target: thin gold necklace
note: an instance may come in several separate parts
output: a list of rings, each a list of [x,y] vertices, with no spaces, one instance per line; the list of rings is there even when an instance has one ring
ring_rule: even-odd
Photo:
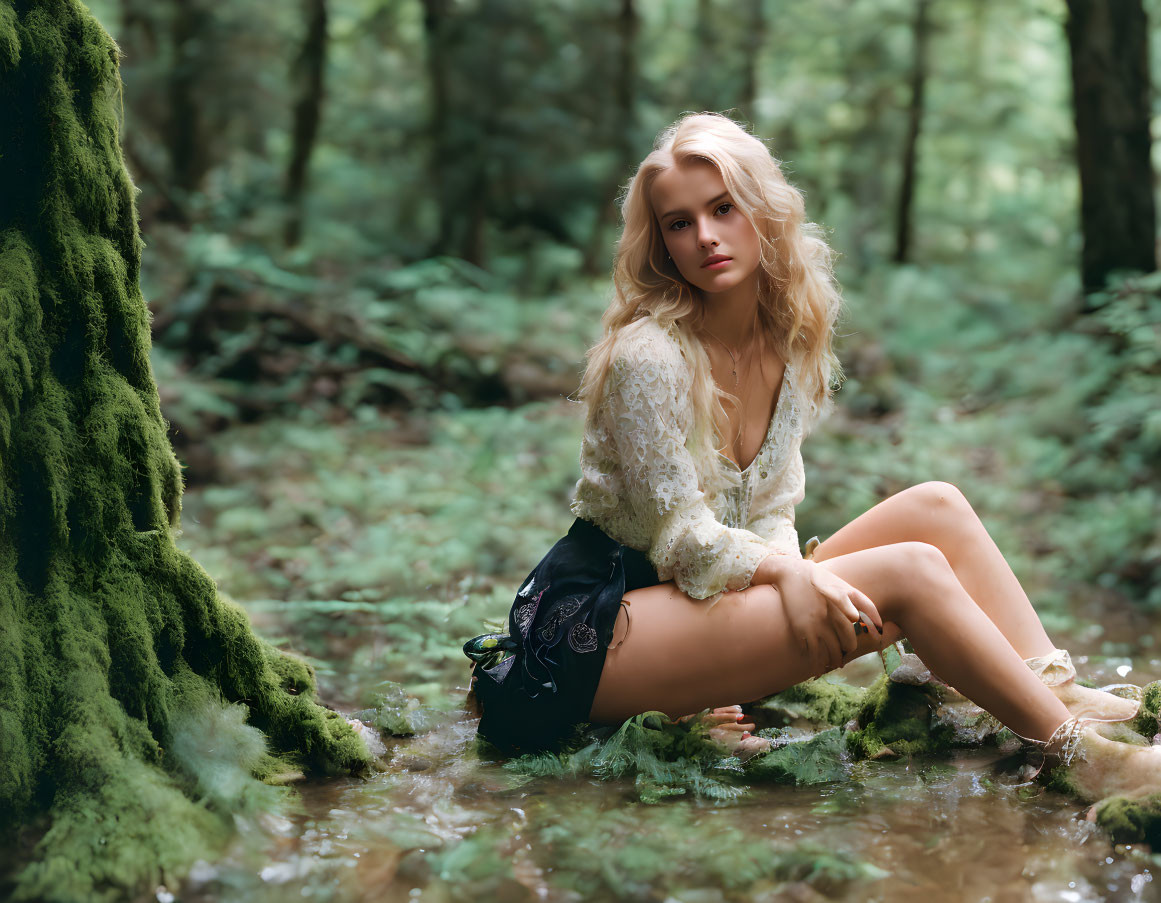
[[[707,334],[714,338],[718,341],[730,356],[735,390],[739,384],[739,379],[737,371],[737,357],[723,341],[707,329],[706,330]]]
[[[740,459],[740,446],[743,436],[743,428],[745,421],[745,411],[749,393],[745,392],[742,398],[739,413],[739,424],[737,432],[731,445],[735,458]],[[708,334],[721,344],[730,356],[736,390],[739,385],[739,379],[737,371],[737,364],[738,358],[722,340],[709,330],[703,326]],[[750,359],[752,357],[755,344],[756,330],[751,340],[750,349]],[[735,467],[742,467],[735,459]]]
[[[702,328],[722,346],[730,357],[735,390],[739,385],[739,379],[737,370],[738,356],[718,337],[707,328],[703,326]],[[750,350],[752,356],[755,340],[756,333],[752,334],[749,351]]]

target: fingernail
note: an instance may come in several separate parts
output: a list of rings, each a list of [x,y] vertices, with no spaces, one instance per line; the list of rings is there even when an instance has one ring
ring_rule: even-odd
[[[741,721],[745,718],[744,714],[740,713],[736,715],[736,719],[737,721]]]
[[[742,736],[743,739],[750,737],[750,733],[747,729],[747,731],[743,731]]]

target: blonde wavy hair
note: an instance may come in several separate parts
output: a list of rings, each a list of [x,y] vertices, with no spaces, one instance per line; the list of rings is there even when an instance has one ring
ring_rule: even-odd
[[[666,259],[664,240],[649,195],[657,174],[687,162],[702,161],[715,165],[737,209],[748,219],[760,238],[758,309],[759,327],[783,360],[796,359],[799,388],[805,400],[806,431],[830,410],[843,370],[831,346],[834,326],[844,306],[833,276],[833,253],[817,224],[806,221],[803,194],[787,182],[777,161],[763,142],[724,114],[688,113],[662,131],[618,198],[624,226],[615,251],[612,300],[602,316],[602,338],[588,350],[578,396],[592,418],[601,399],[621,330],[651,313],[663,327],[672,324],[692,373],[693,450],[711,452],[724,446],[716,414],[724,415],[723,400],[739,405],[738,397],[719,388],[712,378],[708,355],[696,335],[705,312],[700,291],[681,276],[674,262]]]

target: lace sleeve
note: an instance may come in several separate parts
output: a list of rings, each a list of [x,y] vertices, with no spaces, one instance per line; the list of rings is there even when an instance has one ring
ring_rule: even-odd
[[[725,590],[748,587],[760,562],[774,552],[759,535],[746,530],[727,527],[715,518],[701,491],[693,457],[685,444],[686,437],[680,423],[680,412],[688,387],[688,378],[666,349],[648,347],[615,357],[610,370],[607,401],[613,441],[624,470],[627,501],[651,540],[647,555],[662,581],[673,579],[680,590],[700,600]]]

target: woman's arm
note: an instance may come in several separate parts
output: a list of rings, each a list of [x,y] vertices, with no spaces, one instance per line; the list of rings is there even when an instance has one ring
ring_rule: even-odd
[[[882,635],[883,623],[877,608],[868,596],[839,577],[821,563],[788,556],[770,556],[759,565],[753,579],[754,583],[769,583],[778,589],[784,601],[784,609],[795,639],[803,650],[821,671],[840,667],[844,655],[853,651],[858,645],[855,624],[861,621],[868,633]],[[798,599],[799,605],[787,604],[787,599]]]

